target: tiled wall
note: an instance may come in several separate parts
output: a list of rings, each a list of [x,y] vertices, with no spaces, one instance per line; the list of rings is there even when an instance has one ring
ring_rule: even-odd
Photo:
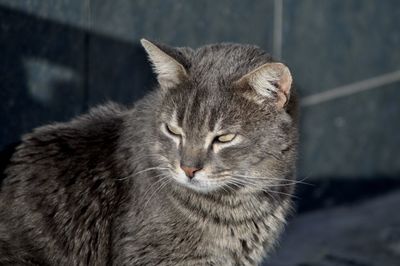
[[[110,1],[102,0],[66,0],[48,1],[0,0],[0,148],[18,140],[21,134],[50,121],[64,121],[108,99],[128,104],[141,97],[151,86],[154,80],[138,40],[145,37],[180,46],[186,45],[194,47],[207,43],[226,41],[257,44],[283,60],[292,69],[298,89],[303,100],[301,137],[300,176],[314,178],[340,177],[357,178],[380,176],[397,176],[400,172],[400,52],[400,4],[394,0],[285,0],[229,1],[139,0],[135,1],[123,0]]]
[[[400,75],[400,4],[396,1],[352,0],[348,1],[334,0],[284,0],[282,16],[283,23],[282,50],[282,59],[291,66],[303,100],[302,117],[302,135],[300,163],[302,176],[337,177],[368,177],[380,175],[391,176],[400,173]]]

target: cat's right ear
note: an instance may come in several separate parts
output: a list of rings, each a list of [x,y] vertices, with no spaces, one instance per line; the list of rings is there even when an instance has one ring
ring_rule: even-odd
[[[146,51],[151,62],[154,70],[157,76],[157,79],[161,87],[166,89],[174,87],[180,83],[187,77],[187,72],[184,66],[181,64],[171,56],[162,50],[162,48],[151,42],[145,39],[141,39],[141,43]]]
[[[284,64],[280,63],[266,63],[247,74],[237,81],[236,84],[242,87],[250,86],[257,94],[263,97],[275,99],[275,103],[278,108],[282,108],[286,106],[289,101],[291,87],[292,85],[292,78],[291,74],[289,70]]]

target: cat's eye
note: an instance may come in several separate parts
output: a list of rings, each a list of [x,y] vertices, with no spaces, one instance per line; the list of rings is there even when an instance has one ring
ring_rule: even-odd
[[[175,127],[171,125],[167,124],[165,124],[165,127],[169,134],[170,133],[171,135],[180,136],[181,136],[181,134],[178,128]]]
[[[236,134],[228,133],[230,134],[226,134],[222,135],[216,137],[215,140],[216,142],[225,143],[232,141],[236,136]]]

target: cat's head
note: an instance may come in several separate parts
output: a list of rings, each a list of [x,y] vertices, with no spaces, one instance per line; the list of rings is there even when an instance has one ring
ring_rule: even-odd
[[[283,179],[290,179],[293,175],[296,152],[297,133],[296,124],[290,110],[293,100],[291,96],[292,77],[289,70],[284,64],[273,62],[270,56],[256,46],[233,44],[220,44],[205,46],[195,50],[187,48],[173,48],[153,43],[143,39],[142,43],[151,61],[159,83],[159,104],[155,107],[154,132],[155,144],[152,148],[153,153],[161,157],[166,173],[179,184],[200,192],[248,190],[263,189],[268,185],[280,185]]]

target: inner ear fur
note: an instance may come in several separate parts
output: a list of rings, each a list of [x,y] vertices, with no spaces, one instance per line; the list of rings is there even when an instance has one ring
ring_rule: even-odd
[[[174,87],[183,81],[187,76],[187,72],[184,66],[175,59],[170,55],[162,50],[162,47],[155,44],[145,39],[141,39],[141,43],[146,51],[151,62],[153,66],[154,72],[156,73],[158,82],[162,88],[170,88]]]
[[[236,84],[242,87],[249,87],[255,91],[259,95],[263,97],[274,98],[277,107],[281,108],[285,107],[289,100],[292,83],[292,77],[288,67],[281,63],[267,63],[260,66],[246,74],[237,81]]]

